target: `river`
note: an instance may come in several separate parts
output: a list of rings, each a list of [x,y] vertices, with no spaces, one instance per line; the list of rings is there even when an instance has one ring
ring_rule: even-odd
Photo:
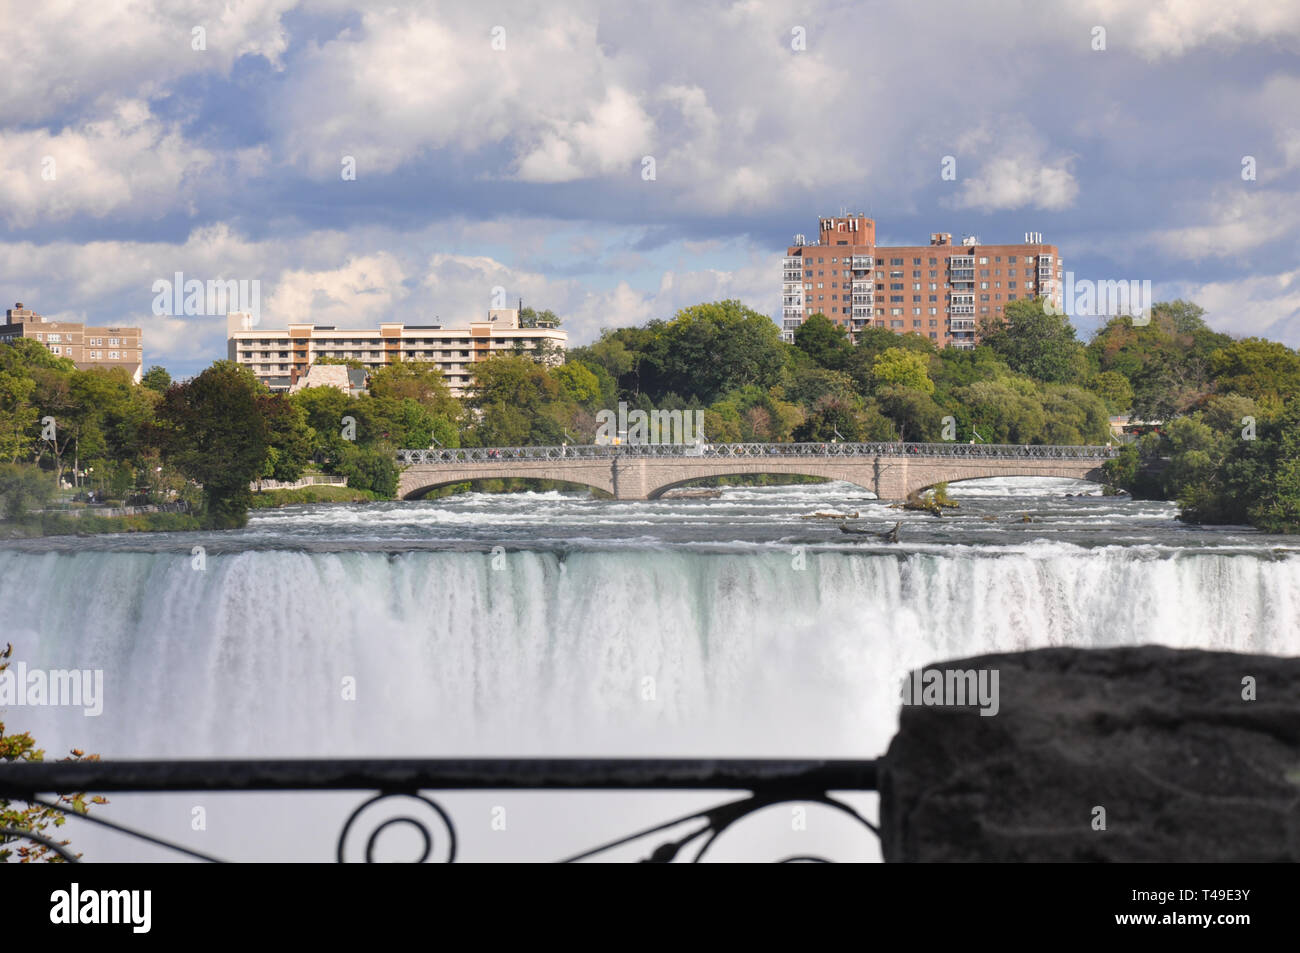
[[[30,668],[103,670],[103,714],[87,718],[78,708],[14,707],[3,713],[10,732],[30,729],[52,757],[74,746],[110,757],[549,755],[873,757],[883,753],[897,725],[898,688],[907,670],[937,660],[1049,645],[1104,646],[1144,643],[1300,655],[1300,541],[1239,527],[1194,528],[1176,522],[1174,505],[1104,497],[1091,485],[1068,480],[993,479],[953,485],[960,508],[938,517],[894,509],[849,484],[724,489],[721,498],[619,503],[578,493],[473,494],[422,502],[305,506],[257,512],[240,531],[0,542],[0,636]],[[325,859],[349,796],[317,796],[321,810],[290,810],[297,796],[114,797],[110,815],[229,857]],[[630,831],[628,819],[662,820],[662,808],[690,796],[656,795],[634,807],[602,808],[593,794],[541,796],[456,795],[445,800],[485,819],[461,832],[466,854],[483,858],[563,853]],[[150,848],[77,825],[77,846],[92,859],[165,857]],[[859,514],[851,523],[885,531],[901,520],[899,543],[841,534],[838,520],[803,518],[828,511]],[[487,827],[488,807],[510,805],[514,833]],[[206,827],[194,830],[195,806],[203,807]]]

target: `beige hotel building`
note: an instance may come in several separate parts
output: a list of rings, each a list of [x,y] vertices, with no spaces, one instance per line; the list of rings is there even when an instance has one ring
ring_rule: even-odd
[[[370,371],[398,361],[431,361],[440,367],[454,396],[463,396],[469,387],[471,364],[501,354],[544,351],[543,358],[550,364],[562,363],[568,332],[551,326],[520,327],[518,309],[491,309],[486,319],[463,326],[383,324],[374,329],[343,329],[328,325],[292,324],[283,329],[256,327],[247,312],[233,312],[228,315],[228,359],[251,368],[256,376],[274,391],[288,391],[305,376],[319,358],[360,361]]]

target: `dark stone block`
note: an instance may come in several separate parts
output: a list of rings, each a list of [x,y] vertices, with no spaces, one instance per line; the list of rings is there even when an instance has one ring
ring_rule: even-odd
[[[1146,646],[1095,650],[1057,648],[936,663],[926,669],[998,670],[998,714],[981,717],[977,708],[903,705],[899,730],[880,768],[882,850],[886,861],[1300,861],[1300,659]],[[1254,677],[1256,701],[1243,700],[1243,678]],[[1105,830],[1094,829],[1096,807],[1105,809]]]

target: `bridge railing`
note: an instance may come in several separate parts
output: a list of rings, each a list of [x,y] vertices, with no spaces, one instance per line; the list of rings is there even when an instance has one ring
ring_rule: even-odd
[[[873,443],[762,443],[606,445],[531,446],[527,447],[405,449],[397,451],[397,460],[404,464],[486,463],[628,457],[655,457],[736,458],[917,456],[934,458],[1057,459],[1103,460],[1118,456],[1119,447],[1103,446],[1002,445],[994,444],[877,442]]]

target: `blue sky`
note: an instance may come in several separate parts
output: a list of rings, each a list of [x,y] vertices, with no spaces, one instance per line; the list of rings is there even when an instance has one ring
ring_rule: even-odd
[[[734,296],[775,317],[780,309],[780,256],[794,235],[844,207],[874,216],[881,243],[920,243],[934,230],[1005,243],[1039,230],[1079,278],[1152,280],[1156,300],[1185,296],[1203,305],[1217,329],[1300,344],[1300,4],[1189,0],[1181,2],[865,3],[860,2],[620,3],[390,3],[357,10],[342,2],[141,0],[129,5],[6,1],[0,34],[10,65],[0,97],[0,301],[22,301],[50,318],[145,327],[146,362],[188,375],[226,353],[222,317],[153,315],[153,282],[181,270],[187,278],[260,280],[262,324],[463,323],[491,306],[493,289],[564,316],[574,343],[702,301]],[[943,156],[956,159],[956,180],[941,178]],[[355,180],[342,177],[345,155],[355,159]],[[655,178],[643,178],[643,157],[654,157]],[[1245,156],[1253,157],[1255,178],[1242,178]]]

